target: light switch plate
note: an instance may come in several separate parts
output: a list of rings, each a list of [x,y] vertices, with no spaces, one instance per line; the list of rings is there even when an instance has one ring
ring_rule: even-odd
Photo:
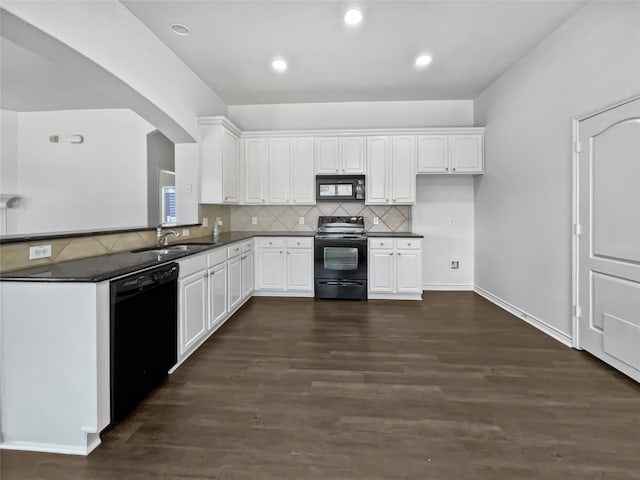
[[[378,225],[379,223],[379,217],[373,217],[373,223],[374,225]]]
[[[42,245],[38,246],[34,246],[29,248],[29,260],[52,257],[52,250],[51,245]]]
[[[251,218],[252,223],[253,225],[257,225],[258,221],[257,220],[257,216],[256,218],[255,216]]]
[[[305,223],[305,217],[301,216],[299,218],[299,223],[300,225],[304,225]]]
[[[207,227],[208,225],[208,219],[209,218],[205,217],[203,219],[202,225],[203,227]]]
[[[182,236],[185,237],[191,236],[190,235],[190,230],[188,229],[183,229],[182,232]]]
[[[451,260],[450,263],[450,268],[451,270],[455,270],[459,269],[459,261],[455,260]]]

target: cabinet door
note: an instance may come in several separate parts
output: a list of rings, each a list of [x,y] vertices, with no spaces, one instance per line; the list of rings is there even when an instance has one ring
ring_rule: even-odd
[[[181,348],[179,353],[183,354],[187,351],[203,337],[207,330],[207,277],[205,271],[203,270],[179,280],[180,328]]]
[[[242,293],[243,299],[250,297],[254,290],[254,256],[253,252],[251,252],[242,256],[242,286],[243,284]]]
[[[451,170],[454,173],[483,173],[483,139],[482,135],[450,135],[449,143]]]
[[[291,249],[287,251],[287,289],[291,291],[311,291],[313,288],[313,249]]]
[[[418,173],[449,173],[449,165],[448,136],[444,135],[426,135],[418,137]]]
[[[416,173],[415,169],[416,159],[416,138],[413,136],[394,136],[392,139],[393,150],[392,157],[392,202],[395,204],[413,204],[416,200]]]
[[[394,293],[394,255],[393,250],[377,250],[369,249],[369,261],[368,284],[369,291],[383,293]]]
[[[227,300],[227,263],[225,262],[209,270],[209,329],[213,328],[225,320],[228,315]]]
[[[262,290],[285,290],[285,285],[284,254],[284,250],[277,248],[258,248],[257,271],[257,289]]]
[[[241,256],[238,256],[229,260],[227,265],[228,271],[228,297],[229,313],[233,312],[238,307],[242,301],[242,260]]]
[[[376,137],[367,137],[367,167],[366,190],[366,204],[383,204],[390,203],[391,199],[389,194],[390,186],[390,171],[389,167],[390,161],[389,136],[380,136]]]
[[[340,142],[338,137],[318,137],[316,140],[316,174],[333,174],[340,173]]]
[[[247,203],[264,203],[266,200],[266,181],[267,159],[267,144],[266,139],[261,138],[257,139],[247,139],[244,141],[245,161],[245,199]]]
[[[315,203],[315,173],[314,150],[314,137],[305,137],[303,138],[292,138],[291,176],[290,195],[292,203]]]
[[[289,173],[291,153],[290,140],[287,138],[270,138],[268,141],[269,148],[268,175],[268,199],[269,203],[287,203],[289,198]]]
[[[222,143],[222,199],[224,203],[235,203],[239,202],[239,189],[238,166],[238,139],[234,134],[223,128]]]
[[[396,293],[422,293],[422,280],[421,276],[422,268],[422,258],[420,250],[398,250],[396,258]]]
[[[341,173],[350,174],[365,174],[365,146],[364,137],[345,137],[341,139]]]

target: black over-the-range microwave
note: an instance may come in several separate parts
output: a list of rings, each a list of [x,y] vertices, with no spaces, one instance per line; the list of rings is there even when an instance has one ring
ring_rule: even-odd
[[[357,176],[345,175],[338,176],[334,175],[316,175],[316,201],[365,201],[365,176],[361,175]]]

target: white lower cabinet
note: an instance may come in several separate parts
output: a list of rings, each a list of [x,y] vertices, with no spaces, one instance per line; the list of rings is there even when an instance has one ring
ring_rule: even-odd
[[[242,295],[243,288],[242,287],[242,260],[241,256],[237,256],[228,260],[228,303],[230,312],[234,311],[239,307],[243,300]]]
[[[179,261],[180,267],[178,286],[179,293],[178,297],[179,307],[179,353],[181,357],[191,350],[206,335],[208,328],[208,307],[207,254],[202,254]]]
[[[368,260],[369,272],[368,277],[368,299],[422,299],[422,243],[420,238],[402,238],[398,239],[377,237],[369,239]]]
[[[214,328],[220,324],[227,318],[229,311],[227,307],[227,262],[225,261],[209,270],[209,329]]]
[[[313,238],[305,237],[263,237],[257,239],[256,276],[256,295],[313,296]]]
[[[242,293],[243,299],[246,299],[251,296],[254,290],[255,270],[255,262],[253,246],[254,244],[253,240],[249,240],[251,241],[243,242],[243,248],[242,246],[243,253],[241,258],[242,260],[242,286],[243,284]]]

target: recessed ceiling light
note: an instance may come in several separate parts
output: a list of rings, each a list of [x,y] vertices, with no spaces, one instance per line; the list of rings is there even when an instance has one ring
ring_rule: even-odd
[[[356,25],[362,22],[362,12],[356,9],[352,9],[348,11],[347,11],[344,17],[344,20],[346,24],[351,25]]]
[[[429,65],[432,61],[432,57],[429,55],[420,55],[415,61],[415,66],[418,68],[424,68]]]
[[[277,72],[281,73],[286,71],[287,69],[287,63],[284,59],[280,58],[277,58],[272,61],[272,68]]]
[[[172,24],[170,27],[173,32],[177,35],[182,36],[188,36],[190,33],[190,29],[186,26],[182,24]]]

